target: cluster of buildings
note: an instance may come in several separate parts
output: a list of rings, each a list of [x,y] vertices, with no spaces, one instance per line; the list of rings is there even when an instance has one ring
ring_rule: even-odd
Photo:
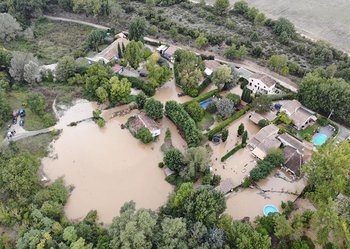
[[[249,142],[248,146],[255,157],[262,160],[272,149],[283,148],[285,159],[284,168],[294,175],[299,175],[301,166],[310,160],[313,149],[313,144],[306,141],[301,141],[288,133],[284,133],[280,134],[280,128],[271,123],[260,130]],[[287,100],[281,105],[279,111],[285,113],[293,122],[294,127],[298,130],[304,129],[309,125],[313,124],[317,119],[314,113],[304,107],[296,100]],[[271,111],[263,114],[255,113],[251,113],[250,120],[256,124],[263,119],[271,122],[278,116]]]

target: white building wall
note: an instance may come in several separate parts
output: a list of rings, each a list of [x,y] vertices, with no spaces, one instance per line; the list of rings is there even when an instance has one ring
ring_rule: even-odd
[[[270,87],[267,86],[259,79],[250,78],[247,87],[255,93],[257,92],[261,93],[270,94],[274,94],[275,89],[275,85],[274,85]]]

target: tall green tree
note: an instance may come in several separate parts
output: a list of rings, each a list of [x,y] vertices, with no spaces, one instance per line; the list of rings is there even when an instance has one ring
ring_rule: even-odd
[[[272,100],[266,95],[262,95],[257,98],[253,100],[252,105],[252,109],[259,113],[265,113],[269,111],[272,105]]]
[[[146,22],[144,18],[140,17],[137,17],[132,20],[132,21],[129,28],[129,40],[134,41],[139,41],[143,42],[144,38],[144,35],[146,31]]]
[[[225,85],[233,80],[232,71],[232,70],[229,66],[225,65],[222,65],[218,67],[216,71],[213,72],[212,81],[218,88],[219,89],[221,90]]]
[[[0,92],[0,127],[11,118],[11,108],[6,97],[4,93]]]
[[[110,79],[111,90],[110,91],[110,101],[113,103],[127,103],[128,101],[128,99],[131,93],[131,83],[125,78],[124,78],[120,80],[115,76]]]
[[[104,41],[105,36],[105,32],[100,30],[93,30],[89,35],[86,42],[86,46],[90,49],[92,49],[96,51],[98,51],[100,45],[102,45]]]
[[[152,98],[150,98],[146,100],[144,108],[147,115],[152,118],[158,120],[156,119],[161,119],[163,116],[164,108],[163,104],[159,101]]]
[[[132,41],[127,44],[124,54],[124,57],[125,59],[130,65],[132,67],[135,69],[137,69],[139,65],[143,60],[143,43],[139,41],[138,42],[134,41]]]
[[[149,210],[144,209],[140,209],[136,211],[135,204],[133,201],[124,204],[120,211],[120,216],[115,217],[109,229],[109,233],[112,238],[110,244],[110,248],[116,249],[119,248],[152,249],[152,243],[154,235],[154,230],[156,226],[157,220],[157,215],[153,212]]]
[[[309,196],[318,203],[326,201],[330,198],[335,198],[340,193],[344,192],[348,181],[348,175],[350,172],[350,145],[348,142],[344,142],[337,146],[332,142],[329,142],[318,149],[318,151],[314,153],[310,162],[303,167],[303,171],[307,173],[308,177],[308,184],[315,189],[313,192],[309,193]]]

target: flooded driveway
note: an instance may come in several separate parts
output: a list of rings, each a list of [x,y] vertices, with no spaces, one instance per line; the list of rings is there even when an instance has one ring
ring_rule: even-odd
[[[220,161],[221,157],[231,150],[236,146],[241,143],[241,138],[237,136],[237,131],[240,124],[243,123],[245,128],[248,132],[248,137],[251,138],[258,132],[260,128],[249,120],[249,113],[232,123],[228,128],[229,132],[229,136],[226,142],[216,145],[209,143],[213,151],[212,157],[214,173],[220,175],[222,179],[232,178],[235,186],[240,185],[245,177],[255,165],[256,163],[248,148],[244,148],[240,150],[233,155],[224,162]]]
[[[125,123],[128,117],[136,113],[136,110],[123,117],[112,118],[107,122],[105,127],[101,129],[92,121],[83,122],[74,127],[65,126],[71,122],[90,117],[94,106],[88,102],[82,102],[73,106],[62,118],[58,125],[63,131],[61,135],[53,145],[53,154],[57,155],[57,159],[49,158],[44,158],[42,162],[44,172],[52,181],[63,175],[67,185],[73,185],[74,189],[65,208],[67,217],[71,219],[81,219],[91,210],[98,210],[99,221],[106,223],[111,223],[113,217],[119,214],[120,207],[129,200],[134,200],[138,207],[156,209],[165,203],[169,194],[174,188],[164,180],[165,176],[162,170],[157,166],[162,160],[163,155],[159,148],[163,142],[166,128],[170,127],[172,131],[177,131],[172,123],[164,117],[162,121],[162,134],[157,142],[148,145],[144,145],[132,136],[127,129],[121,129],[121,124]],[[175,146],[184,147],[185,143],[177,133],[173,132],[172,138]]]

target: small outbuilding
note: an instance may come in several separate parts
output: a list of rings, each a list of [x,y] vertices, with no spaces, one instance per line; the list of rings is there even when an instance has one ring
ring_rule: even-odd
[[[161,132],[160,126],[159,125],[156,121],[149,117],[145,114],[143,113],[141,113],[137,115],[130,118],[128,122],[129,128],[132,133],[137,134],[140,129],[143,128],[147,128],[151,133],[153,137],[159,136]]]

